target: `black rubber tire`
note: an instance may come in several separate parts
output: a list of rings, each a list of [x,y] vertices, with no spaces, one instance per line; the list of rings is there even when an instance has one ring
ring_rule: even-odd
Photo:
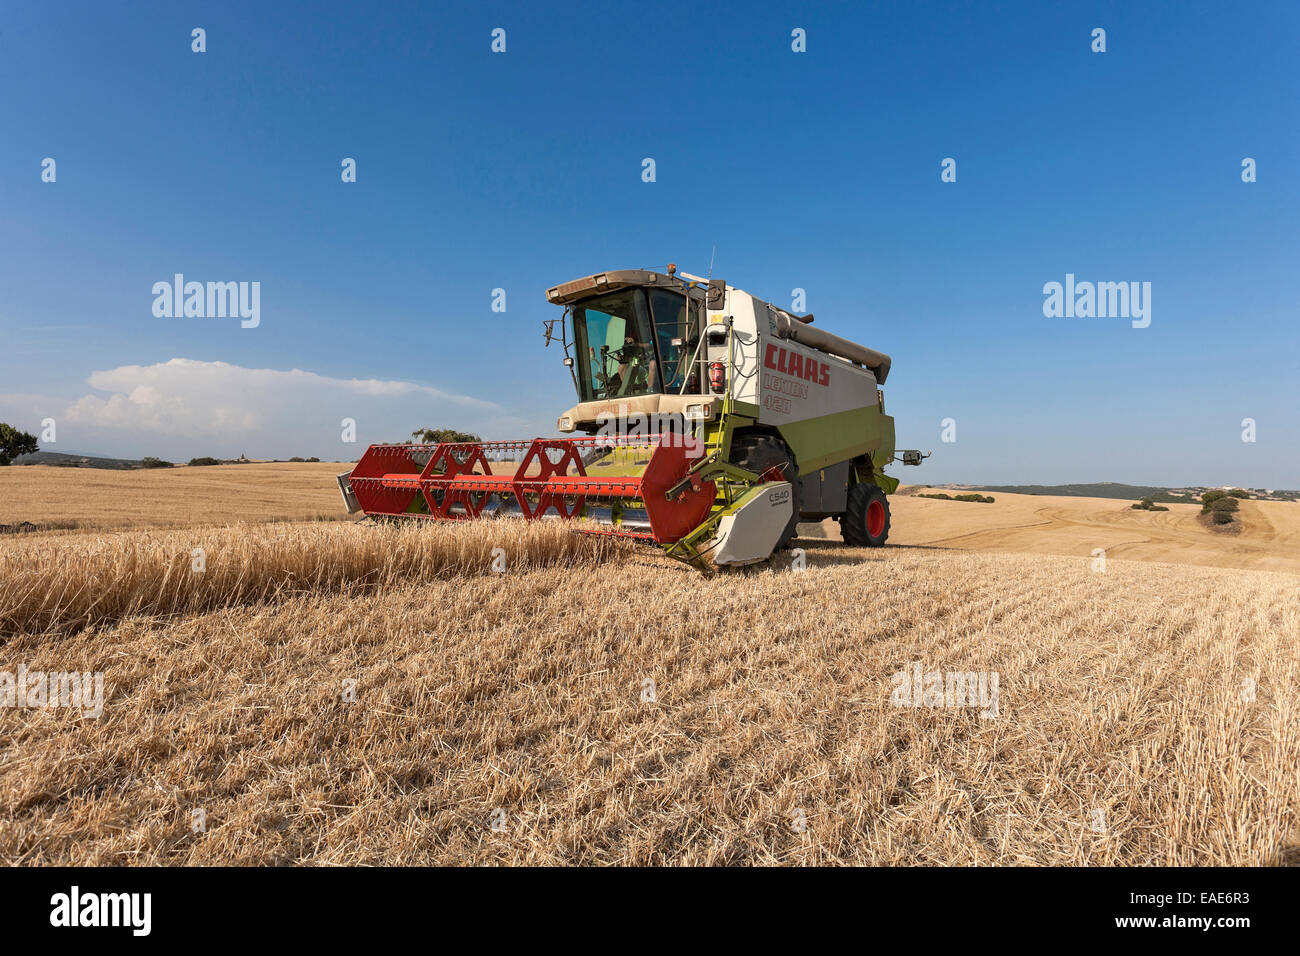
[[[784,480],[790,481],[792,488],[792,515],[774,551],[788,549],[796,535],[796,528],[800,520],[801,486],[794,457],[788,446],[777,437],[764,434],[741,434],[733,437],[731,448],[731,462],[741,468],[760,475],[773,467],[781,467]]]
[[[857,483],[849,489],[845,513],[840,518],[842,537],[845,543],[857,547],[880,547],[887,541],[890,528],[890,511],[887,496],[875,484]]]

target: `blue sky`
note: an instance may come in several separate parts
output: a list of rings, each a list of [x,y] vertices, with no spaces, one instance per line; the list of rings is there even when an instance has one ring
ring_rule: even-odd
[[[0,25],[0,418],[33,430],[54,417],[58,449],[120,454],[356,457],[359,447],[340,443],[340,418],[356,417],[359,442],[397,439],[419,424],[459,426],[505,438],[548,432],[575,396],[558,350],[541,348],[547,286],[602,269],[678,266],[703,274],[716,244],[715,276],[786,307],[798,286],[823,327],[894,357],[885,397],[903,446],[936,452],[909,480],[988,482],[1118,481],[1300,487],[1298,122],[1300,9],[1296,4],[1025,4],[397,4],[9,4]],[[180,272],[192,280],[261,282],[261,325],[247,330],[236,320],[155,318],[151,286]],[[1070,273],[1082,280],[1151,282],[1152,325],[1138,330],[1122,318],[1044,318],[1042,285]],[[357,183],[340,182],[342,158],[357,159]],[[957,183],[939,181],[943,158],[957,160]],[[1258,182],[1241,182],[1242,158],[1257,160]],[[191,52],[192,28],[206,29],[207,53]],[[57,182],[41,182],[42,158],[56,159]],[[641,182],[642,158],[655,158],[657,182]],[[1241,442],[1242,418],[1256,420],[1257,442]],[[806,30],[807,53],[791,51],[792,29]],[[1091,52],[1093,28],[1106,29],[1106,53]],[[506,53],[490,52],[495,27],[506,29]],[[955,419],[957,442],[941,442],[942,419]],[[507,290],[507,312],[490,310],[496,287]]]

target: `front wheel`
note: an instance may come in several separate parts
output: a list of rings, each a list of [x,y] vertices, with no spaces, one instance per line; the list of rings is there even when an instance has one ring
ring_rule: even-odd
[[[875,484],[856,484],[849,490],[845,513],[840,518],[842,536],[845,543],[857,547],[865,546],[874,547],[882,546],[887,539],[890,528],[890,511],[887,497]]]

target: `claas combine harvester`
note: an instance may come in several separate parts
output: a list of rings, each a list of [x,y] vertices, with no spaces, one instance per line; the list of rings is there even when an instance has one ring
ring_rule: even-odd
[[[548,289],[547,299],[566,311],[546,325],[546,345],[561,341],[579,401],[558,419],[558,431],[584,436],[466,443],[372,445],[339,484],[349,509],[378,518],[465,520],[497,515],[576,519],[575,530],[654,541],[671,556],[702,569],[759,562],[791,544],[798,522],[838,517],[845,543],[879,547],[891,530],[888,497],[899,483],[883,471],[898,455],[904,464],[920,464],[920,451],[895,451],[893,418],[885,414],[882,390],[892,364],[888,356],[813,327],[813,316],[789,313],[718,280],[679,274],[671,264],[666,273],[638,270],[604,272]]]

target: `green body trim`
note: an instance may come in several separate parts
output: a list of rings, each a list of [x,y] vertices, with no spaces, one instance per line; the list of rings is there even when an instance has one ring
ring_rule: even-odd
[[[586,475],[591,476],[625,477],[640,475],[649,462],[650,450],[645,446],[621,446],[610,449],[609,453],[585,466]]]
[[[882,472],[876,472],[874,476],[874,482],[887,496],[895,493],[900,482],[898,478],[887,475]]]
[[[800,475],[805,475],[836,464],[879,451],[887,443],[890,449],[886,460],[893,455],[893,418],[881,415],[877,408],[871,408],[855,409],[779,426],[780,434],[795,455]]]

